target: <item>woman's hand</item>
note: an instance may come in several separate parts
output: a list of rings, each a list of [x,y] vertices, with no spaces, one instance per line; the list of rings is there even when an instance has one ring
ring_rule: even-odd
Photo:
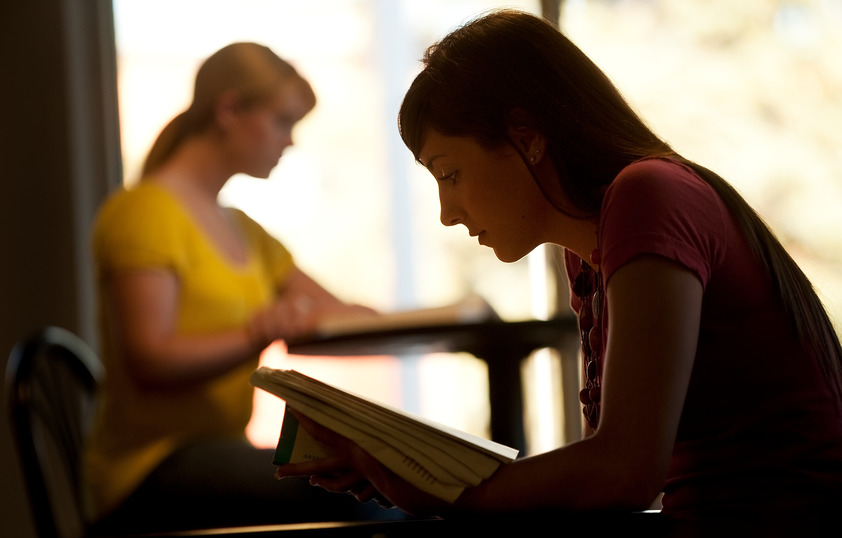
[[[335,493],[345,493],[354,496],[358,501],[363,503],[372,500],[385,507],[395,506],[378,492],[365,477],[353,465],[345,456],[332,456],[314,460],[299,463],[291,463],[279,466],[274,476],[279,479],[291,476],[308,476],[311,484]]]
[[[351,494],[362,503],[372,499],[382,506],[389,507],[395,506],[412,515],[441,515],[450,510],[451,505],[436,497],[422,491],[401,478],[378,461],[352,441],[328,429],[287,407],[287,412],[293,412],[300,424],[314,439],[331,448],[334,456],[306,462],[285,464],[278,467],[275,474],[276,478],[291,476],[309,476],[311,484],[333,492]]]
[[[367,306],[345,303],[329,292],[314,280],[299,269],[294,269],[289,276],[283,289],[279,290],[278,294],[270,305],[255,314],[246,328],[249,339],[256,347],[262,348],[277,340],[285,340],[309,335],[316,331],[321,321],[327,318],[338,316],[343,317],[353,317],[376,316],[379,312]]]
[[[302,300],[290,300],[285,297],[280,297],[267,307],[257,312],[252,318],[247,326],[247,330],[250,341],[257,347],[261,349],[267,346],[276,340],[283,340],[309,333],[315,330],[317,319],[306,303]]]

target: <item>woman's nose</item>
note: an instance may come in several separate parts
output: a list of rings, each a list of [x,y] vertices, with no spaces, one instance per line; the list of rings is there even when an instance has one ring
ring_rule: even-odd
[[[453,208],[449,207],[442,203],[441,205],[440,220],[444,226],[452,226],[460,224],[462,220],[461,214],[453,210]]]
[[[441,220],[442,224],[446,226],[453,226],[457,225],[461,223],[461,219],[457,218],[448,218],[442,217]]]

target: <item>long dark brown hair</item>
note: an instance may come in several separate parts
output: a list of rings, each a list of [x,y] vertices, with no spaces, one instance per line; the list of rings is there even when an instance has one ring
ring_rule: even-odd
[[[227,45],[208,57],[201,65],[196,76],[192,101],[189,108],[172,119],[159,134],[148,154],[144,163],[141,176],[146,177],[171,156],[185,139],[213,127],[215,107],[218,99],[225,91],[237,91],[240,106],[247,107],[264,101],[274,96],[281,82],[292,81],[299,85],[311,109],[315,104],[315,95],[310,85],[296,70],[293,66],[264,45],[248,42],[240,42]]]
[[[577,46],[543,18],[512,10],[494,10],[458,28],[425,51],[422,70],[411,84],[399,111],[399,129],[404,142],[418,160],[426,132],[431,129],[449,136],[469,136],[490,148],[512,143],[508,134],[514,120],[537,130],[547,138],[546,150],[556,168],[561,187],[574,206],[577,217],[595,217],[599,212],[605,188],[626,165],[645,157],[667,157],[683,162],[713,187],[738,222],[753,251],[762,259],[774,288],[805,348],[817,356],[842,411],[842,351],[836,332],[811,283],[765,223],[734,188],[719,175],[679,155],[641,120],[609,79]]]

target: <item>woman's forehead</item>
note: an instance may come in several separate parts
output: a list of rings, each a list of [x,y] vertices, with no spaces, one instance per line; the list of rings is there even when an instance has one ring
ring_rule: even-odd
[[[461,136],[445,135],[431,128],[426,130],[418,156],[420,161],[425,167],[429,168],[434,165],[437,159],[463,153],[475,148],[478,144],[471,138],[467,136]]]

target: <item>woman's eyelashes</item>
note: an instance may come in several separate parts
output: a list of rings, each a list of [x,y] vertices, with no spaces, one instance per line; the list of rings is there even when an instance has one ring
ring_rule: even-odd
[[[442,171],[438,178],[438,181],[449,181],[454,184],[457,177],[458,171],[448,172],[450,173]]]

